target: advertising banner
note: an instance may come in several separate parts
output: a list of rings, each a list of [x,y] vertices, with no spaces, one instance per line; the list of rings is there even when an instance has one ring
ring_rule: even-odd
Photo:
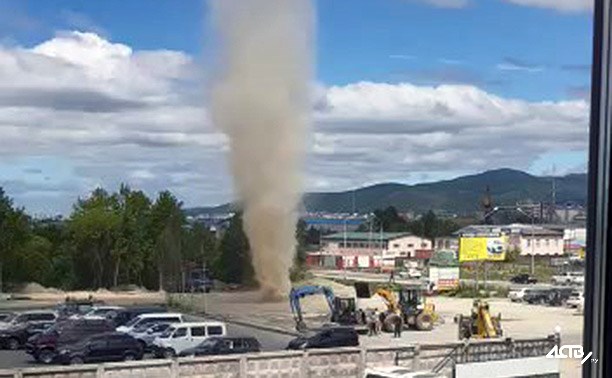
[[[503,235],[499,235],[497,236],[463,236],[460,238],[459,249],[459,262],[480,261],[504,261],[507,247],[507,237]]]

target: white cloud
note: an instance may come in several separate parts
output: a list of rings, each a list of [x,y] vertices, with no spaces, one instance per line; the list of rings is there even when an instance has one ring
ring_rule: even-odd
[[[526,6],[542,8],[552,9],[563,12],[575,12],[588,11],[593,10],[594,0],[505,0],[505,1],[519,5]]]
[[[231,199],[232,190],[225,159],[227,141],[209,122],[204,96],[193,90],[203,86],[190,56],[176,51],[139,51],[125,45],[111,42],[94,34],[73,32],[60,34],[33,48],[0,46],[0,159],[10,158],[18,173],[25,167],[32,169],[31,156],[48,157],[62,162],[62,177],[45,168],[45,176],[51,177],[48,184],[20,172],[1,182],[20,204],[48,211],[51,206],[66,211],[73,200],[99,184],[113,188],[124,180],[152,194],[166,188],[173,190],[189,205],[215,204]],[[587,144],[588,105],[584,100],[553,102],[530,102],[497,96],[469,85],[418,86],[407,83],[392,84],[361,82],[343,86],[313,85],[315,131],[311,139],[307,181],[309,188],[318,190],[341,189],[374,182],[415,180],[424,175],[443,177],[446,172],[466,172],[504,166],[526,168],[542,154],[553,151],[584,150]]]
[[[521,71],[531,73],[543,72],[543,67],[537,66],[529,67],[531,66],[526,66],[508,62],[503,62],[505,63],[500,63],[496,66],[498,70],[505,71]]]

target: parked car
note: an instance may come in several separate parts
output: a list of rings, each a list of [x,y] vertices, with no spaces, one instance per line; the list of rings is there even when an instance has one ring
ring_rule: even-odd
[[[54,361],[57,354],[57,350],[64,345],[71,344],[93,335],[110,332],[114,331],[114,324],[108,320],[92,319],[79,319],[75,320],[67,320],[58,322],[54,326],[43,332],[30,338],[25,345],[26,352],[34,357],[37,361],[48,364]]]
[[[573,290],[568,287],[558,287],[549,289],[548,297],[548,301],[545,303],[551,306],[564,306],[566,302],[569,298]]]
[[[513,302],[519,302],[523,301],[525,294],[526,293],[532,289],[526,288],[522,288],[518,290],[511,290],[508,295],[508,298]]]
[[[192,292],[197,292],[208,293],[213,289],[214,285],[213,280],[209,278],[205,278],[201,279],[194,279],[188,282],[186,287],[187,291]]]
[[[123,307],[113,306],[94,306],[91,310],[84,314],[75,314],[71,316],[72,319],[76,319],[80,318],[87,319],[112,319],[121,311],[125,309]]]
[[[135,330],[129,334],[137,339],[142,345],[145,351],[151,350],[151,348],[155,339],[160,336],[170,327],[171,323],[157,323],[149,326],[142,332],[137,332]]]
[[[0,345],[2,348],[14,350],[18,349],[24,346],[27,340],[32,336],[40,333],[54,325],[54,322],[35,322],[31,323],[19,324],[12,327],[0,330]]]
[[[11,321],[16,315],[16,313],[12,312],[0,312],[0,323],[7,323]]]
[[[528,274],[519,274],[510,278],[510,282],[517,284],[535,284],[537,283],[537,279],[533,277]]]
[[[56,306],[56,310],[60,318],[68,318],[75,315],[81,316],[87,313],[93,309],[97,305],[101,305],[104,303],[101,301],[95,301],[91,299],[79,300],[72,299],[68,299],[64,302],[60,303]]]
[[[120,332],[129,333],[136,328],[145,328],[145,326],[151,325],[157,323],[180,323],[184,322],[184,315],[177,313],[145,313],[137,316],[125,324],[116,328],[117,331]]]
[[[0,329],[13,327],[17,325],[24,324],[30,322],[45,322],[54,321],[58,318],[58,314],[54,311],[42,310],[36,310],[32,311],[28,311],[20,313],[11,318],[9,322],[4,323],[0,324]]]
[[[584,274],[581,272],[566,272],[559,275],[554,275],[551,280],[553,284],[562,285],[584,285]]]
[[[71,344],[63,345],[59,350],[56,359],[57,362],[64,364],[79,364],[93,362],[126,361],[140,360],[143,356],[143,350],[140,343],[131,336],[120,332],[112,332],[88,337],[81,341]]]
[[[261,346],[258,340],[253,337],[211,337],[195,347],[186,349],[179,353],[179,356],[196,356],[219,355],[259,352],[261,351]]]
[[[530,304],[546,304],[549,299],[550,289],[528,289],[523,296],[523,301]]]
[[[116,327],[122,326],[124,325],[136,317],[143,314],[150,313],[162,313],[167,312],[166,308],[162,306],[152,306],[148,307],[134,307],[126,308],[117,312],[115,316],[112,319]]]
[[[399,275],[401,278],[418,279],[422,278],[422,274],[421,271],[415,268],[409,268],[408,270],[402,271],[399,272]]]
[[[583,305],[584,301],[584,294],[582,291],[574,290],[570,295],[566,302],[566,305],[571,308],[579,308],[579,306]]]
[[[165,332],[154,340],[152,348],[156,357],[160,357],[169,358],[178,355],[186,349],[195,347],[200,344],[205,340],[211,337],[226,336],[227,332],[225,324],[221,322],[211,321],[200,322],[172,324]]]
[[[302,336],[296,338],[289,342],[287,349],[299,349],[322,348],[326,348],[352,346],[359,346],[359,340],[358,335],[354,328],[350,327],[324,327],[313,335],[308,337]]]

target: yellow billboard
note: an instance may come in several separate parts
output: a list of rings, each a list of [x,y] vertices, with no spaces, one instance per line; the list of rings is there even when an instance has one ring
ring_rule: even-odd
[[[459,262],[480,261],[504,261],[506,256],[507,242],[507,236],[487,237],[476,236],[478,237],[461,237],[459,247]]]

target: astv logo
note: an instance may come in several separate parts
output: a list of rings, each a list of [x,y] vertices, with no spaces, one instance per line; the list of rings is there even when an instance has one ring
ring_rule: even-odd
[[[582,345],[566,345],[559,347],[556,344],[546,356],[548,358],[565,359],[569,358],[573,358],[580,359],[583,365],[587,360],[591,359],[591,362],[596,363],[599,361],[591,357],[593,353],[592,351],[585,355]]]

